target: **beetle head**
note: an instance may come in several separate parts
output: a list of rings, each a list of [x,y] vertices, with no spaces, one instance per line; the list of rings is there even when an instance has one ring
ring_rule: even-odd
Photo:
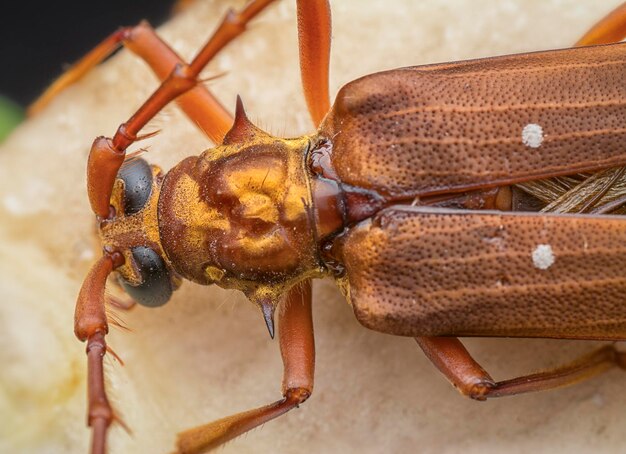
[[[126,161],[119,171],[112,193],[111,202],[115,215],[100,224],[100,233],[102,244],[105,250],[121,252],[125,259],[124,264],[116,269],[121,285],[134,300],[143,305],[150,306],[160,306],[168,301],[174,289],[180,285],[180,279],[170,266],[160,243],[157,219],[157,208],[159,193],[163,178],[158,167],[149,165],[144,159],[134,158]]]

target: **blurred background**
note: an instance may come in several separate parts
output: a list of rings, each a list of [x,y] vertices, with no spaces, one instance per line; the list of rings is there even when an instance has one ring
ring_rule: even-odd
[[[0,72],[0,141],[22,118],[24,109],[66,68],[120,26],[133,25],[144,19],[157,26],[168,18],[176,1],[171,0],[109,0],[105,2],[68,1],[52,2],[11,2],[10,12],[0,15],[0,44],[3,68]]]

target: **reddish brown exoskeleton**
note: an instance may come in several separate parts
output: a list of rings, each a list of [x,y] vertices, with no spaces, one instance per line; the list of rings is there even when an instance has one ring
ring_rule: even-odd
[[[104,452],[106,431],[114,417],[105,395],[102,369],[107,323],[104,307],[105,280],[114,269],[135,301],[152,306],[165,303],[182,278],[241,290],[259,307],[273,337],[275,308],[281,304],[279,335],[285,370],[282,401],[187,431],[179,436],[179,452],[198,452],[220,444],[287,411],[306,400],[312,392],[314,355],[309,278],[334,275],[364,326],[388,333],[415,337],[428,356],[465,395],[482,399],[566,385],[626,362],[623,354],[608,346],[570,365],[547,372],[495,383],[453,336],[515,336],[619,340],[626,338],[626,320],[621,309],[624,289],[622,242],[626,221],[618,216],[558,215],[506,212],[530,210],[532,200],[507,185],[626,165],[623,147],[626,45],[615,45],[538,53],[396,70],[364,77],[343,87],[330,109],[327,85],[330,19],[327,1],[298,1],[303,83],[311,114],[319,129],[314,135],[293,139],[273,138],[249,123],[239,101],[234,122],[195,78],[219,49],[244,30],[245,24],[271,2],[256,0],[238,14],[229,13],[215,35],[189,65],[184,64],[144,25],[115,33],[63,79],[53,93],[122,42],[147,60],[166,82],[112,138],[96,138],[89,159],[88,183],[90,203],[99,220],[104,254],[88,275],[78,298],[75,332],[87,345],[89,368],[89,421],[94,431],[93,452]],[[180,95],[183,108],[220,146],[184,160],[166,174],[140,160],[125,161],[125,151],[143,127],[165,104]],[[626,32],[625,5],[591,31],[579,45],[619,40]],[[592,199],[584,211],[600,206],[605,213],[618,207]]]

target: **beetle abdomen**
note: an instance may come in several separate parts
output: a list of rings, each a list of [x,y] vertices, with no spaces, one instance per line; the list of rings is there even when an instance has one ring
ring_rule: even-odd
[[[400,69],[366,76],[343,87],[319,132],[333,142],[332,166],[339,180],[350,185],[373,189],[396,198],[488,187],[626,164],[626,44],[613,45],[516,55],[453,63]]]
[[[382,211],[373,219],[350,230],[341,243],[342,260],[345,265],[350,298],[357,318],[367,327],[390,334],[413,336],[429,335],[547,337],[601,339],[626,339],[626,248],[622,239],[626,236],[626,219],[613,216],[594,217],[588,216],[487,212],[394,206]]]

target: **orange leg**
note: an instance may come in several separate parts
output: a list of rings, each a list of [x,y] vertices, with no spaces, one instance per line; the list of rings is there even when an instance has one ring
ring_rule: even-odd
[[[420,337],[415,339],[427,356],[433,363],[461,393],[475,399],[482,400],[492,397],[498,397],[548,389],[569,385],[592,377],[616,366],[626,369],[626,353],[617,351],[612,345],[603,347],[569,364],[552,370],[499,382],[495,382],[491,377],[471,356],[459,340],[452,337]],[[618,41],[626,37],[626,4],[623,4],[598,23],[581,39],[575,45],[579,46],[610,43]]]
[[[188,66],[145,24],[116,32],[64,76],[43,98],[44,102],[84,74],[122,43],[145,59],[164,82],[128,121],[120,126],[112,139],[101,137],[95,140],[90,153],[87,176],[89,198],[93,210],[101,220],[111,216],[109,203],[112,187],[128,146],[140,138],[136,135],[165,105],[182,94],[183,107],[190,118],[197,123],[207,122],[206,132],[214,123],[231,124],[230,117],[221,106],[215,108],[209,93],[197,83],[198,74],[220,49],[245,30],[246,24],[274,0],[254,0],[239,13],[229,11],[212,37]],[[304,402],[311,395],[313,384],[314,356],[310,281],[289,292],[285,309],[280,318],[281,351],[285,366],[282,400],[268,406],[229,417],[208,425],[185,432],[179,438],[180,452],[196,452],[218,445],[284,413]],[[103,338],[108,329],[104,306],[104,290],[106,278],[115,267],[120,265],[118,254],[104,255],[87,277],[77,303],[76,332],[80,340],[88,340],[90,413],[89,421],[93,429],[93,453],[105,452],[106,431],[115,417],[105,395],[102,369],[102,358],[107,349]],[[317,12],[310,17],[304,15],[311,14],[303,2],[299,1],[300,32],[301,40],[308,41],[309,50],[300,52],[305,62],[302,66],[304,87],[308,90],[307,101],[313,120],[318,124],[329,109],[328,92],[328,63],[330,40],[330,12],[327,1],[316,0]],[[227,130],[224,126],[211,136],[221,141]],[[323,35],[327,35],[325,41],[315,44]],[[324,93],[321,97],[312,96],[317,92]],[[306,38],[312,32],[316,39]],[[316,32],[319,26],[323,33]]]
[[[124,28],[113,33],[64,73],[50,85],[38,99],[29,106],[28,111],[28,115],[33,115],[38,113],[42,110],[61,92],[69,86],[79,80],[95,66],[115,51],[124,40],[130,29]]]
[[[127,122],[120,126],[112,139],[112,147],[116,150],[124,150],[138,138],[137,134],[160,110],[177,97],[195,87],[198,82],[197,78],[202,70],[214,57],[217,53],[235,38],[245,31],[247,23],[255,17],[274,0],[253,0],[239,13],[232,10],[228,11],[215,32],[196,56],[189,64],[178,63],[156,91],[152,95]]]
[[[304,94],[311,117],[315,126],[319,125],[330,109],[329,92],[329,69],[331,30],[331,19],[330,6],[328,0],[297,0],[297,6],[300,68]]]
[[[315,355],[311,303],[310,285],[297,287],[290,290],[284,303],[284,307],[279,316],[279,337],[284,369],[282,388],[283,399],[268,405],[233,415],[186,431],[178,435],[177,446],[177,453],[182,454],[200,453],[218,446],[297,407],[311,395],[313,388]]]
[[[220,105],[218,109],[207,91],[196,83],[200,71],[220,49],[245,30],[246,24],[273,0],[255,0],[239,13],[229,11],[215,33],[195,59],[188,66],[144,24],[131,29],[123,29],[113,34],[60,79],[43,98],[44,102],[85,73],[123,42],[145,59],[160,77],[169,74],[159,88],[128,122],[121,125],[112,139],[101,137],[95,140],[90,153],[87,172],[88,193],[92,209],[100,219],[106,219],[111,215],[109,203],[113,184],[120,167],[124,160],[126,148],[138,138],[136,133],[168,103],[179,95],[191,90],[183,104],[187,114],[197,123],[205,122],[223,125],[214,134],[220,141],[231,122],[230,116]],[[75,333],[80,340],[87,341],[89,410],[88,423],[93,429],[92,452],[97,454],[106,452],[106,432],[115,417],[105,392],[103,372],[103,357],[107,350],[105,339],[108,329],[104,294],[107,278],[113,270],[123,264],[123,256],[116,252],[106,252],[86,277],[77,301],[75,317]],[[279,407],[286,411],[306,399],[303,393],[296,389],[286,393],[286,399]]]
[[[283,399],[269,405],[230,416],[179,434],[177,445],[179,453],[191,454],[214,448],[242,434],[291,410],[307,399],[312,393],[315,361],[314,340],[311,307],[311,281],[306,281],[296,288],[290,290],[284,303],[285,307],[279,317],[279,333],[281,353],[284,365],[284,373],[282,387]],[[318,126],[330,108],[328,82],[328,73],[330,50],[330,7],[327,0],[298,0],[298,23],[301,75],[307,105],[314,124]]]
[[[503,381],[495,382],[491,377],[471,356],[459,340],[451,337],[420,337],[415,339],[426,355],[433,363],[461,393],[474,399],[481,400],[494,397],[500,397],[555,388],[570,385],[590,378],[617,366],[626,370],[626,352],[620,352],[612,345],[608,345],[597,350],[566,365],[550,370]]]
[[[56,80],[29,108],[29,115],[36,114],[48,105],[52,99],[69,86],[79,80],[93,68],[122,45],[129,49],[146,62],[161,81],[170,74],[177,64],[184,64],[183,60],[163,41],[159,37],[148,23],[143,22],[134,27],[123,28],[113,33]],[[192,121],[215,143],[219,143],[232,124],[232,116],[203,85],[200,84],[178,98],[177,102]]]
[[[590,29],[575,45],[580,46],[606,44],[618,42],[626,38],[626,3],[619,6]]]

